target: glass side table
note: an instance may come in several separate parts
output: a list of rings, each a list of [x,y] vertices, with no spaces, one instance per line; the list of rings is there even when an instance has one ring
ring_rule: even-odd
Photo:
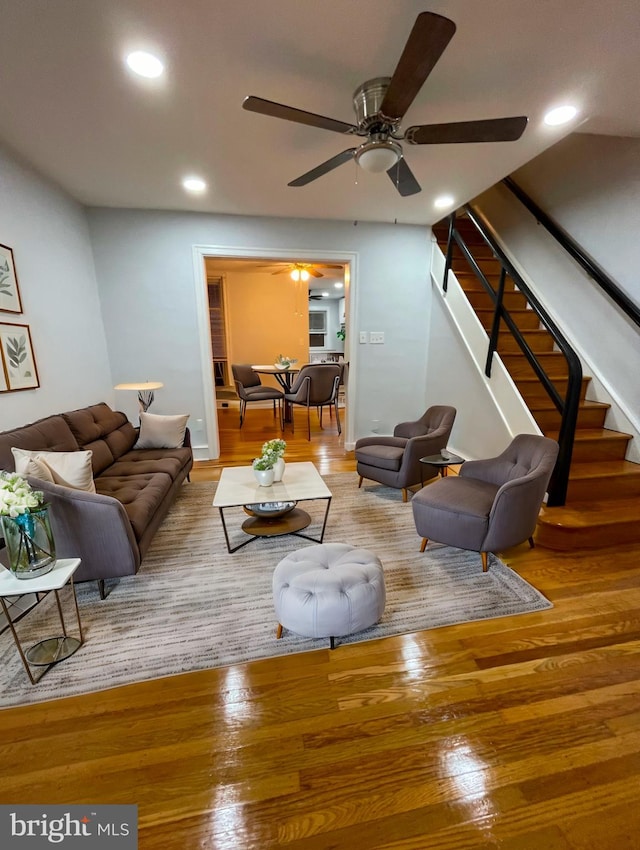
[[[465,459],[445,449],[438,453],[420,458],[419,461],[421,465],[421,486],[424,486],[424,480],[423,469],[424,465],[429,465],[437,468],[441,477],[447,477],[448,466],[463,464]]]
[[[50,667],[72,655],[83,643],[82,629],[73,577],[81,562],[79,558],[58,559],[54,568],[48,573],[32,579],[17,579],[7,568],[0,568],[0,603],[25,670],[32,684],[36,684]],[[15,624],[32,612],[52,590],[55,594],[62,635],[50,637],[40,641],[26,650],[22,646]],[[73,600],[78,629],[78,637],[69,635],[65,624],[59,591],[69,583]],[[6,598],[25,594],[36,594],[36,601],[16,618],[12,620]],[[30,665],[46,668],[36,679]]]

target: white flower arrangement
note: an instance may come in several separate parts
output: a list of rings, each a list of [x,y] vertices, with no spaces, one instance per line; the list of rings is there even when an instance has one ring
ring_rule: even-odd
[[[272,469],[275,465],[278,459],[278,455],[274,452],[268,451],[264,451],[260,457],[254,459],[252,465],[254,469],[262,471]]]
[[[262,453],[274,453],[277,457],[281,457],[284,455],[286,448],[286,441],[276,438],[265,442],[262,447]]]
[[[34,491],[24,477],[18,473],[0,472],[0,516],[6,516],[14,518],[22,514],[41,508],[44,502],[44,496],[43,491]]]

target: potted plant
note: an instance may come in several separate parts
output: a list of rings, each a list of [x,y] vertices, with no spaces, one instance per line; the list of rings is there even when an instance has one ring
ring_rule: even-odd
[[[34,491],[24,477],[18,473],[0,472],[0,519],[8,553],[10,569],[18,579],[33,578],[48,573],[56,564],[55,547],[48,512],[49,505],[45,504],[43,491]]]
[[[254,459],[252,466],[257,481],[260,486],[272,486],[274,479],[274,469],[277,459],[277,455],[272,452],[264,452],[261,456]]]
[[[274,481],[281,481],[285,470],[285,462],[283,456],[286,449],[286,441],[276,438],[263,443],[262,453],[272,453],[276,455],[277,459],[274,468]]]

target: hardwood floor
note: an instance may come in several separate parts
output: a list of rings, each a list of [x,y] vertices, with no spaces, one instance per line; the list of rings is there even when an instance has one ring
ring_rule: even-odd
[[[622,546],[593,552],[560,552],[524,545],[502,554],[506,561],[555,603],[549,611],[468,624],[142,683],[82,697],[1,712],[1,802],[6,803],[138,803],[140,848],[242,850],[246,848],[436,850],[490,848],[505,850],[627,850],[640,847],[639,781],[640,765],[640,578],[637,547]],[[224,464],[248,463],[264,440],[274,435],[270,412],[251,409],[240,433],[235,410],[221,411],[222,460],[198,465],[193,478],[215,478]],[[353,470],[354,463],[332,426],[307,441],[302,410],[294,438],[287,430],[288,459],[313,459],[323,472]]]

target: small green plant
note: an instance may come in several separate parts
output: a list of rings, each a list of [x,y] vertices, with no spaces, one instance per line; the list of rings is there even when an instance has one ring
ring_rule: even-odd
[[[253,464],[252,463],[254,469],[262,471],[272,469],[275,465],[278,459],[278,455],[273,452],[265,452],[259,457],[254,459]]]
[[[286,448],[286,441],[276,438],[265,442],[262,447],[262,453],[264,454],[270,452],[276,454],[277,457],[281,457],[284,455]]]
[[[340,340],[344,342],[346,337],[346,330],[344,322],[336,333],[337,338]]]

